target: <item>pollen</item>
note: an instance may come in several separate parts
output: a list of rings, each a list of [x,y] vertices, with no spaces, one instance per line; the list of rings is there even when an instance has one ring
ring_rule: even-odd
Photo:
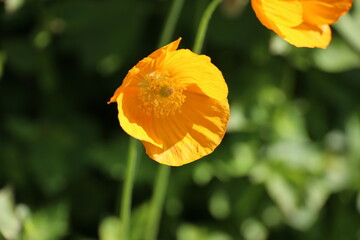
[[[142,79],[138,85],[140,89],[138,97],[139,97],[141,107],[145,114],[159,118],[167,117],[174,114],[179,112],[185,100],[185,95],[183,94],[184,86],[173,78],[166,72],[153,72],[148,74]]]

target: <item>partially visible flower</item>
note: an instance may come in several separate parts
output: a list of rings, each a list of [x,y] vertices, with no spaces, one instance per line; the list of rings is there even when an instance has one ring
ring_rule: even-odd
[[[222,5],[223,10],[226,16],[231,17],[237,17],[244,9],[244,7],[248,4],[248,0],[223,0]]]
[[[122,84],[115,92],[109,102],[118,102],[118,116],[121,127],[131,136],[142,141],[149,157],[163,164],[174,166],[178,166],[192,162],[212,152],[220,143],[225,133],[229,117],[229,107],[227,97],[228,89],[221,72],[211,63],[210,58],[204,55],[198,55],[186,49],[176,50],[181,39],[179,39],[157,50],[142,60],[128,72]]]
[[[252,5],[257,17],[264,26],[274,31],[285,40],[297,47],[312,47],[326,48],[331,40],[331,30],[329,25],[337,21],[339,17],[346,13],[351,8],[353,0],[251,0]]]

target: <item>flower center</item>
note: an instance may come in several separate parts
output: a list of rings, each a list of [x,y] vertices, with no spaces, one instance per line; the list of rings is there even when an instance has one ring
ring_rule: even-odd
[[[139,96],[141,107],[147,115],[151,115],[157,118],[170,116],[174,114],[179,111],[181,106],[185,100],[185,95],[182,93],[184,89],[183,85],[177,82],[166,73],[152,72],[142,79],[138,85],[140,87]]]

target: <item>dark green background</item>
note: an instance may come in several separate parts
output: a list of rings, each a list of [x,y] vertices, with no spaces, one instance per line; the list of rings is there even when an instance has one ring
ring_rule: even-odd
[[[185,240],[340,239],[360,239],[360,8],[358,0],[351,12],[333,27],[333,40],[327,50],[295,48],[277,37],[274,33],[260,24],[248,2],[236,16],[223,6],[216,11],[210,23],[203,51],[222,72],[229,86],[229,100],[231,107],[231,118],[228,131],[221,145],[210,155],[198,161],[172,170],[159,236],[161,240]],[[7,1],[0,2],[1,31],[0,68],[0,232],[15,239],[47,240],[58,239],[88,240],[92,239],[111,240],[117,237],[119,195],[126,165],[128,137],[119,126],[116,105],[106,103],[131,67],[156,49],[158,40],[172,2],[163,0],[43,0]],[[133,239],[142,239],[147,208],[158,165],[143,154],[138,166],[133,199]],[[182,37],[181,48],[192,48],[199,19],[207,4],[206,0],[187,0],[172,40]]]

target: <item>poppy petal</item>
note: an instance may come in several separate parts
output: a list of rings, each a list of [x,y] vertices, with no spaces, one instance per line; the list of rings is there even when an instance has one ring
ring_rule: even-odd
[[[352,5],[353,0],[326,0],[328,1],[320,0],[303,0],[302,3],[304,11],[304,20],[308,23],[315,25],[331,24],[337,21],[339,17],[346,13],[350,9]]]
[[[278,34],[283,37],[283,39],[287,41],[297,47],[307,47],[312,48],[316,47],[325,49],[331,41],[331,30],[328,25],[316,26],[304,23],[294,28],[291,27],[279,26],[279,30]]]
[[[124,131],[133,137],[142,141],[147,141],[159,147],[163,146],[161,139],[157,137],[153,130],[153,118],[146,115],[140,107],[138,96],[138,91],[136,88],[132,88],[128,87],[122,91],[119,95],[117,99],[118,107],[118,116],[120,124]]]
[[[174,115],[167,119],[163,119],[156,123],[154,127],[157,134],[163,136],[166,140],[162,148],[154,145],[148,142],[144,142],[147,154],[153,159],[164,164],[174,166],[178,166],[192,162],[212,152],[220,143],[224,135],[229,117],[229,106],[226,100],[220,101],[210,98],[204,98],[204,94],[186,93],[186,102],[182,109],[181,114]]]
[[[261,22],[265,26],[270,29],[274,30],[277,25],[294,26],[300,25],[303,20],[302,17],[303,12],[301,3],[297,0],[288,1],[270,0],[252,0],[251,3],[257,17]]]
[[[168,54],[167,58],[165,59],[166,69],[171,76],[176,76],[176,80],[188,86],[194,84],[199,87],[198,89],[207,96],[216,99],[222,99],[226,98],[228,93],[228,89],[222,74],[215,65],[212,64],[210,58],[204,55],[198,55],[194,53],[189,50],[183,49]],[[188,88],[187,91],[194,91],[194,89]]]

